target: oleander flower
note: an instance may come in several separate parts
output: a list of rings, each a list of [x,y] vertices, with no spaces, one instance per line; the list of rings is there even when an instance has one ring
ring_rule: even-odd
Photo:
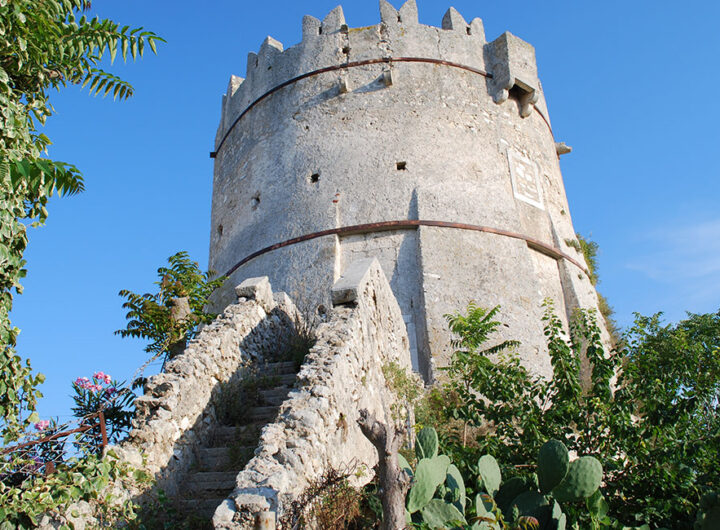
[[[47,429],[50,425],[50,421],[48,420],[40,420],[34,424],[35,429],[39,431],[41,431]]]
[[[101,371],[99,371],[92,375],[96,380],[101,381],[107,384],[110,384],[111,380],[111,376]]]
[[[75,385],[81,388],[86,389],[91,385],[90,381],[88,378],[84,377],[78,377],[74,382]]]

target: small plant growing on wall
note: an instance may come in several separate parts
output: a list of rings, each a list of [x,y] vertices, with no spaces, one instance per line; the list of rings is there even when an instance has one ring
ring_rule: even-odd
[[[159,287],[158,292],[154,293],[137,294],[127,290],[120,291],[119,295],[127,300],[122,307],[129,310],[126,316],[128,320],[126,328],[116,331],[120,336],[146,339],[151,342],[144,350],[151,355],[151,359],[162,358],[164,367],[166,362],[184,351],[187,341],[195,337],[200,324],[210,323],[217,315],[206,311],[209,296],[224,282],[225,276],[211,279],[214,275],[213,271],[202,272],[197,262],[192,261],[186,252],[179,252],[168,258],[169,266],[159,268],[157,272],[160,280],[154,283]]]

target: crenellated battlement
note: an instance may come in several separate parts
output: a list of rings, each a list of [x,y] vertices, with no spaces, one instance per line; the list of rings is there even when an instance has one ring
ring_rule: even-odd
[[[361,28],[351,28],[347,25],[341,5],[336,7],[321,20],[307,15],[302,20],[302,41],[286,50],[279,41],[267,36],[257,53],[249,52],[245,79],[232,75],[222,102],[222,115],[215,143],[215,151],[219,149],[228,131],[248,108],[271,92],[314,75],[333,76],[339,94],[352,91],[347,73],[352,67],[384,63],[383,81],[389,86],[392,82],[393,59],[421,59],[464,67],[488,77],[488,91],[495,102],[501,104],[513,93],[520,100],[522,117],[528,116],[539,99],[541,90],[537,75],[534,47],[507,32],[490,43],[486,42],[483,21],[478,17],[468,23],[456,9],[449,8],[438,27],[419,24],[416,0],[409,0],[398,10],[385,0],[380,0],[381,23]]]

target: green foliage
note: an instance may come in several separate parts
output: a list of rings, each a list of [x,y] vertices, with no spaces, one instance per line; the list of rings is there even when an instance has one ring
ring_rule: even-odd
[[[570,463],[566,476],[559,485],[552,490],[553,497],[560,502],[574,502],[588,498],[600,487],[602,479],[602,467],[599,461],[591,456],[584,456]]]
[[[399,398],[390,406],[392,416],[397,420],[405,418],[407,413],[416,405],[422,396],[423,390],[423,385],[418,375],[413,373],[395,362],[392,361],[383,365],[381,368],[387,387]]]
[[[596,286],[599,280],[598,273],[598,268],[597,257],[599,246],[596,242],[586,238],[579,234],[576,234],[577,240],[567,239],[565,243],[582,254],[588,267],[589,277],[593,286]]]
[[[23,529],[36,528],[43,515],[50,515],[62,524],[61,528],[71,528],[65,516],[69,506],[80,501],[88,501],[91,511],[89,516],[94,518],[98,527],[115,526],[116,521],[129,521],[135,518],[137,508],[131,501],[114,497],[108,486],[114,483],[127,485],[150,481],[147,475],[132,468],[127,464],[119,461],[113,452],[109,451],[106,457],[88,456],[78,459],[72,459],[56,469],[55,473],[48,475],[31,475],[21,483],[14,485],[4,481],[0,482],[0,530]]]
[[[6,442],[16,439],[26,427],[37,419],[33,414],[39,393],[35,387],[42,382],[42,375],[33,375],[28,363],[24,364],[14,351],[18,329],[12,326],[9,319],[14,292],[22,293],[21,279],[26,275],[24,254],[28,241],[25,225],[40,226],[47,218],[47,201],[53,195],[71,195],[83,190],[83,181],[78,169],[72,165],[41,158],[51,140],[37,130],[38,124],[44,124],[53,111],[48,99],[48,91],[64,86],[68,83],[89,85],[92,94],[113,92],[114,97],[125,99],[133,93],[130,84],[97,67],[106,53],[113,59],[119,49],[126,60],[128,52],[133,59],[142,55],[146,43],[155,51],[157,36],[140,28],[120,27],[110,20],[88,19],[81,14],[91,5],[87,0],[15,0],[0,3],[0,393],[1,431]]]
[[[483,413],[484,401],[475,388],[484,382],[492,384],[500,368],[514,370],[518,378],[527,374],[518,362],[509,364],[503,362],[505,352],[518,345],[518,341],[504,341],[494,346],[480,349],[501,323],[493,319],[499,311],[499,306],[489,311],[470,302],[467,309],[467,316],[460,313],[446,315],[450,329],[455,336],[452,343],[456,350],[453,355],[450,365],[446,368],[451,384],[447,390],[452,394],[452,400],[457,406],[451,410],[450,417],[463,422],[462,445],[465,446],[467,439],[467,426],[472,425],[479,425]],[[498,390],[506,392],[509,403],[518,389],[515,384]],[[489,356],[497,356],[500,363],[494,362]]]
[[[694,530],[710,530],[720,528],[720,494],[716,491],[709,491],[702,497],[694,526]]]
[[[433,456],[419,458],[416,470],[409,472],[413,479],[406,501],[407,512],[411,526],[419,528],[459,528],[475,530],[510,529],[560,530],[565,528],[567,517],[563,510],[567,503],[586,503],[585,510],[588,520],[598,514],[608,521],[607,506],[598,489],[602,478],[602,467],[594,457],[584,456],[567,465],[568,451],[558,440],[550,440],[544,444],[540,454],[544,467],[557,467],[552,475],[556,487],[548,494],[539,493],[536,480],[514,477],[503,483],[500,467],[491,455],[482,455],[475,466],[464,477],[447,455],[436,455],[434,447],[427,453]],[[416,448],[438,438],[432,434],[433,428],[427,427],[417,434]],[[399,457],[401,467],[409,468],[407,461]],[[466,503],[466,496],[476,499],[474,503]]]
[[[585,237],[580,234],[576,234],[577,239],[573,240],[569,239],[565,240],[566,244],[582,254],[588,267],[589,278],[593,286],[597,286],[600,281],[598,271],[598,263],[597,256],[599,249],[599,245],[595,242]],[[621,338],[621,334],[617,324],[613,318],[614,310],[610,305],[606,297],[597,291],[598,301],[598,309],[604,318],[607,330],[610,334],[614,344],[618,344]]]
[[[210,294],[224,282],[224,277],[211,279],[214,273],[210,271],[203,273],[196,262],[192,261],[186,252],[179,252],[167,259],[171,266],[158,268],[159,281],[154,283],[160,287],[157,293],[147,293],[140,295],[127,290],[120,291],[120,296],[128,300],[122,306],[129,311],[126,316],[128,322],[126,328],[114,332],[120,336],[147,339],[151,343],[144,349],[154,358],[162,356],[165,362],[183,351],[188,340],[196,336],[199,324],[211,322],[217,315],[204,311]]]
[[[432,498],[438,486],[446,480],[447,469],[450,464],[450,460],[445,454],[433,457],[420,459],[414,472],[414,479],[407,498],[407,509],[411,514],[423,508]]]
[[[113,59],[120,49],[123,59],[141,57],[146,44],[154,50],[159,37],[141,28],[120,27],[110,20],[89,19],[81,14],[91,5],[88,0],[13,0],[0,3],[0,430],[5,444],[19,439],[30,424],[39,421],[35,409],[40,392],[35,389],[45,378],[40,374],[34,375],[28,362],[23,363],[14,350],[19,330],[11,325],[9,317],[14,293],[22,294],[21,280],[26,276],[24,253],[28,243],[27,226],[41,226],[48,217],[47,202],[54,195],[70,195],[81,192],[84,186],[82,177],[76,166],[42,158],[51,140],[37,129],[53,112],[47,93],[68,83],[89,85],[91,94],[111,94],[123,100],[133,94],[129,83],[97,67],[106,53]],[[40,516],[79,500],[96,501],[97,515],[102,526],[122,512],[129,516],[133,508],[126,504],[116,505],[110,502],[103,488],[111,479],[130,472],[108,459],[88,457],[63,464],[55,473],[47,477],[31,475],[19,484],[0,482],[0,528],[27,528],[35,526]],[[11,468],[23,465],[12,452],[2,463]]]
[[[570,466],[595,471],[586,477],[589,483],[560,486],[545,462],[536,469],[542,493],[555,492],[566,504],[566,523],[588,529],[617,524],[607,514],[612,513],[627,527],[643,524],[691,529],[702,490],[720,488],[717,449],[720,444],[720,314],[692,315],[675,325],[662,325],[660,316],[638,317],[625,338],[626,347],[618,352],[606,352],[593,312],[577,311],[567,338],[561,322],[548,302],[545,313],[545,330],[554,378],[549,381],[528,374],[515,355],[497,355],[494,363],[484,354],[471,355],[482,348],[476,330],[460,327],[456,345],[471,344],[475,349],[464,347],[454,354],[445,386],[433,397],[436,417],[462,420],[473,437],[459,437],[451,427],[440,432],[440,443],[466,478],[476,472],[477,457],[487,452],[503,463],[510,476],[497,493],[498,504],[504,508],[531,479],[526,466],[540,454],[542,462],[550,459],[551,448],[542,449],[545,440],[554,439],[575,453],[593,456],[597,461],[586,459]],[[601,495],[577,501],[599,482],[599,468],[605,469]],[[487,326],[483,323],[480,331],[487,336]]]

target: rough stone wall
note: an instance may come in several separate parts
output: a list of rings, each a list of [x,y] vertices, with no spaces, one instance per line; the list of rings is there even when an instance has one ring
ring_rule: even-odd
[[[214,401],[223,383],[252,375],[252,370],[268,356],[282,350],[294,335],[294,322],[298,317],[294,304],[281,292],[274,298],[269,284],[265,278],[238,286],[239,301],[230,305],[188,345],[185,351],[167,364],[165,372],[152,377],[145,386],[145,393],[136,400],[136,415],[130,435],[116,450],[121,457],[139,467],[143,467],[156,477],[158,485],[170,496],[175,496],[184,476],[195,460],[195,450],[203,445],[216,425]]]
[[[521,359],[535,374],[552,375],[540,319],[542,299],[551,296],[561,317],[567,318],[575,307],[597,308],[596,293],[583,269],[585,259],[564,241],[575,238],[558,158],[532,46],[509,33],[487,43],[481,19],[468,22],[451,7],[438,28],[419,24],[414,0],[397,10],[381,0],[381,24],[349,29],[339,6],[321,20],[304,17],[302,42],[287,49],[269,37],[257,53],[249,54],[246,78],[232,77],[223,101],[221,121],[217,132],[209,267],[224,273],[244,258],[264,248],[310,233],[367,223],[402,220],[429,220],[487,226],[534,238],[580,262],[580,267],[556,254],[552,257],[520,239],[489,233],[434,226],[352,235],[329,235],[278,248],[253,258],[234,272],[233,279],[268,274],[274,286],[289,293],[298,304],[329,304],[328,289],[350,263],[361,256],[377,255],[397,297],[416,352],[414,367],[431,380],[434,361],[442,365],[449,360],[450,344],[444,314],[463,309],[470,300],[489,308],[500,303],[504,337],[522,341]],[[233,296],[229,290],[219,296],[220,307]],[[304,74],[311,74],[276,90],[281,84]],[[351,66],[361,60],[376,63]]]
[[[358,411],[364,408],[374,413],[382,421],[391,422],[390,407],[398,398],[387,386],[382,371],[383,366],[393,362],[410,370],[409,345],[402,314],[377,259],[354,262],[333,288],[332,295],[335,305],[329,321],[321,325],[317,332],[317,340],[300,371],[296,388],[282,406],[277,421],[265,427],[255,456],[237,478],[237,485],[231,496],[216,511],[213,520],[215,528],[251,528],[257,512],[272,511],[279,518],[313,481],[319,479],[327,469],[366,468],[365,476],[356,480],[361,483],[371,478],[371,470],[377,462],[377,453],[357,427]]]

